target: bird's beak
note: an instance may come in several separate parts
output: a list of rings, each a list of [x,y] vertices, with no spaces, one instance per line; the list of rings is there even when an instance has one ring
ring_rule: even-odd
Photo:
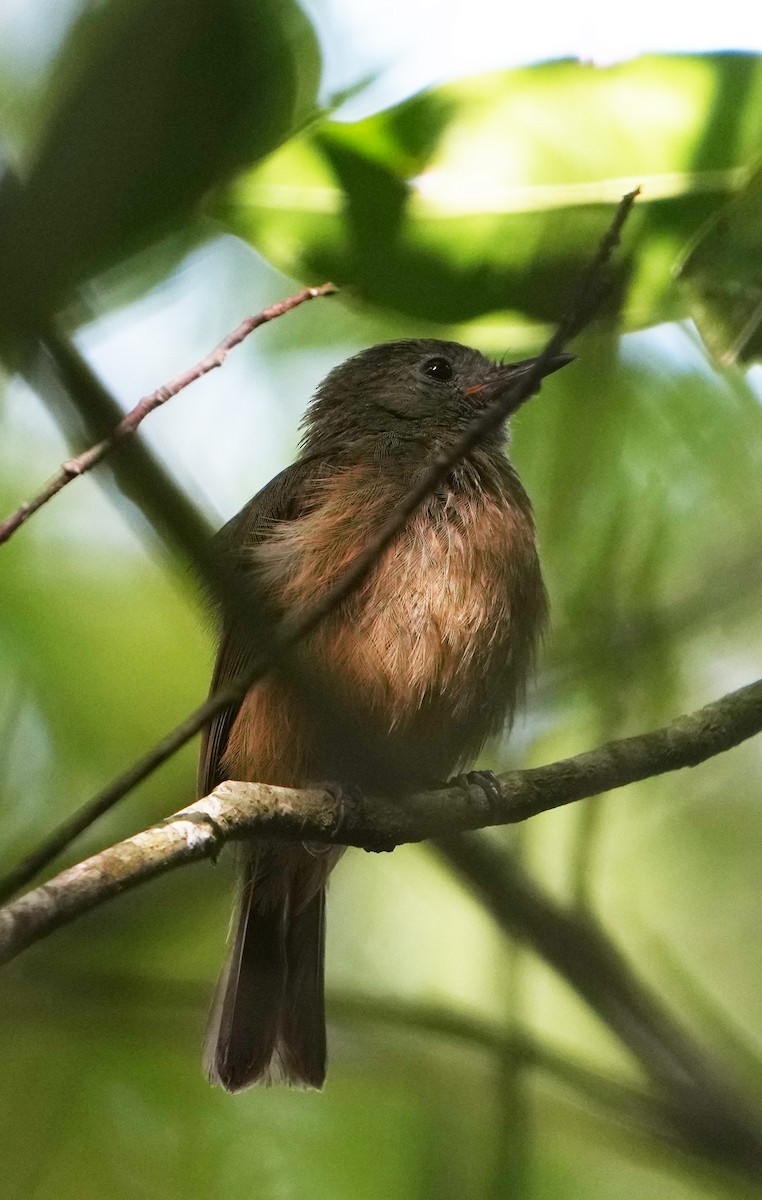
[[[549,360],[543,372],[543,378],[559,370],[574,361],[576,356],[565,352],[556,355]],[[512,374],[520,374],[529,370],[538,362],[536,357],[504,365],[504,369]]]
[[[498,389],[501,393],[505,385],[515,380],[532,369],[538,361],[539,356],[512,363],[505,363],[497,366],[501,381],[498,385]],[[542,373],[543,378],[557,371],[575,360],[575,356],[568,353],[560,353],[549,359]],[[464,394],[470,397],[485,391],[487,398],[495,394],[494,380],[492,383],[483,383],[477,384],[465,390]],[[541,388],[539,379],[531,391],[535,392]]]

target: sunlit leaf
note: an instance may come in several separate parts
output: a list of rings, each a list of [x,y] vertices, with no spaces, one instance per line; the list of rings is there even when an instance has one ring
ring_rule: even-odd
[[[326,274],[350,285],[363,298],[422,320],[454,323],[490,313],[519,313],[537,323],[557,319],[623,192],[639,184],[643,194],[627,228],[611,302],[629,325],[638,326],[684,313],[684,301],[672,283],[672,267],[685,242],[742,180],[744,167],[762,146],[762,67],[756,56],[647,57],[606,69],[568,61],[488,76],[445,87],[354,125],[327,123],[240,180],[219,202],[217,212],[282,268],[301,277]]]

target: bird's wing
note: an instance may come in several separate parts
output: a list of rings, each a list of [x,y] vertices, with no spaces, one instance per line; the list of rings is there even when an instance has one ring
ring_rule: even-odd
[[[303,505],[307,482],[320,473],[321,465],[318,458],[304,458],[289,466],[266,485],[217,535],[217,542],[223,554],[229,551],[239,557],[241,550],[255,546],[266,538],[275,522],[296,518]],[[226,777],[220,763],[240,705],[232,705],[221,712],[211,721],[204,734],[201,747],[198,777],[198,791],[201,796],[207,795]],[[254,650],[234,637],[227,623],[223,622],[219,647],[211,684],[210,694],[246,670],[251,664]]]

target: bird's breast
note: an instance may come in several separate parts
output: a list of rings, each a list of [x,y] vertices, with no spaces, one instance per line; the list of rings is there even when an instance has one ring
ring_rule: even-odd
[[[319,668],[386,732],[429,741],[434,737],[464,752],[450,755],[454,762],[471,755],[511,712],[524,681],[544,622],[546,603],[537,556],[531,508],[522,487],[506,462],[503,474],[493,469],[485,481],[473,467],[459,483],[430,498],[380,557],[363,584],[330,615],[311,636],[308,646]],[[330,588],[368,543],[406,489],[405,485],[368,468],[355,468],[316,482],[306,509],[297,518],[279,523],[256,550],[257,566],[276,604],[287,614],[301,610]]]

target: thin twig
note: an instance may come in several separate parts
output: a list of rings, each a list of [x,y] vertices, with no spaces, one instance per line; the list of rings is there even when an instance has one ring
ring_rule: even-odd
[[[8,899],[72,843],[77,836],[151,774],[225,709],[241,702],[248,689],[362,583],[376,561],[431,492],[448,476],[458,463],[487,434],[509,417],[538,387],[552,360],[562,351],[568,336],[579,331],[592,317],[603,293],[595,284],[618,241],[622,227],[638,194],[636,190],[623,198],[583,278],[583,284],[566,317],[533,364],[512,383],[499,385],[492,391],[488,405],[448,450],[434,457],[415,485],[399,502],[373,538],[332,588],[295,618],[284,621],[271,638],[267,652],[255,657],[250,669],[218,690],[141,758],[65,821],[30,855],[0,881],[0,903]]]
[[[289,789],[266,784],[229,781],[165,821],[89,858],[0,910],[0,962],[6,961],[55,929],[114,896],[191,861],[216,856],[225,842],[257,836],[347,845],[387,851],[400,844],[521,821],[554,808],[649,777],[703,762],[762,730],[762,680],[726,696],[655,731],[617,741],[544,767],[502,774],[496,781],[498,794],[474,781],[404,797],[340,798],[325,789]]]
[[[35,496],[20,505],[17,510],[0,524],[0,544],[5,542],[37,511],[76,478],[90,471],[123,441],[134,434],[145,417],[197,380],[223,364],[230,350],[240,344],[256,329],[268,322],[281,316],[309,300],[335,293],[337,289],[330,282],[318,287],[307,288],[246,319],[232,332],[225,337],[213,351],[195,365],[141,399],[123,418],[108,437],[62,464],[59,470]]]

